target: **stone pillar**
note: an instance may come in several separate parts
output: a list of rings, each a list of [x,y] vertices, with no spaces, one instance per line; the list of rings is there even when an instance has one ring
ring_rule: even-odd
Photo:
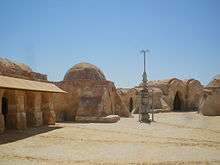
[[[45,125],[54,125],[55,123],[55,118],[56,120],[54,109],[53,98],[53,94],[51,93],[43,93],[42,96],[42,107],[43,117],[43,121]]]
[[[25,92],[23,91],[15,91],[15,95],[16,109],[16,128],[19,129],[26,129],[27,127],[25,107],[24,108],[25,104],[25,98],[24,100],[25,94],[24,96]]]
[[[2,98],[4,91],[3,89],[0,89],[0,133],[4,132],[5,126],[3,113],[2,115]]]
[[[34,92],[35,97],[34,100],[33,115],[34,119],[33,117],[34,120],[33,121],[33,126],[39,126],[43,125],[42,113],[41,108],[41,93],[39,92]]]
[[[28,92],[27,94],[28,110],[27,109],[28,122],[29,126],[41,126],[43,124],[41,108],[41,93],[39,92]]]

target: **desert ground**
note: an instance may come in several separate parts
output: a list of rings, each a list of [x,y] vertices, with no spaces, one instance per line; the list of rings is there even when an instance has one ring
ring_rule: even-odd
[[[155,114],[155,122],[148,124],[138,122],[138,116],[134,114],[134,118],[122,118],[119,122],[111,124],[89,123],[84,124],[80,123],[58,123],[54,126],[46,126],[38,128],[32,128],[22,131],[7,130],[6,133],[0,135],[0,164],[15,165],[23,164],[21,165],[47,164],[52,165],[60,164],[64,165],[71,164],[220,164],[220,117],[208,117],[200,115],[195,112],[188,112],[180,113],[163,113]]]

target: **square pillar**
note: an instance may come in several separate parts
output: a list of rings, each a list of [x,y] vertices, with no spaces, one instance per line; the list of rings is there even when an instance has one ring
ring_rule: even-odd
[[[30,93],[32,97],[28,97],[27,100],[28,98],[30,103],[31,102],[28,112],[28,116],[30,121],[30,125],[33,126],[37,127],[43,125],[42,113],[41,108],[41,93],[39,92],[32,92]]]
[[[2,98],[4,90],[2,89],[0,89],[0,133],[4,132],[5,128],[4,115],[3,117],[2,110]]]
[[[55,123],[56,116],[55,115],[54,109],[53,98],[53,94],[51,93],[43,93],[42,96],[42,105],[43,117],[43,121],[45,125],[54,125]]]
[[[15,95],[16,109],[16,128],[19,129],[26,129],[27,127],[25,107],[24,108],[25,104],[25,98],[24,100],[25,94],[24,96],[25,92],[23,91],[15,91]]]

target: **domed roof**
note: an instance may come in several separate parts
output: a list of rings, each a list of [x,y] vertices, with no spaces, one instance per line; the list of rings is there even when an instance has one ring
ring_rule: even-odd
[[[64,81],[83,80],[81,79],[88,80],[95,80],[99,81],[102,80],[106,80],[106,79],[103,73],[99,68],[94,65],[87,63],[80,63],[73,66],[73,67],[68,70],[64,77]]]
[[[0,67],[3,68],[5,69],[3,70],[14,71],[12,70],[19,71],[32,72],[32,70],[28,65],[21,63],[16,62],[8,59],[6,58],[0,58]]]
[[[207,86],[208,87],[220,87],[220,74],[217,75],[211,80]]]

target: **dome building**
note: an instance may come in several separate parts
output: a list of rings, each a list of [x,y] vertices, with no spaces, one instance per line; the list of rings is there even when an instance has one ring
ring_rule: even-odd
[[[202,97],[200,105],[199,110],[203,115],[212,116],[219,116],[220,114],[220,101],[219,103],[220,97],[220,75],[216,75],[209,83],[205,88],[204,91],[203,97]]]
[[[106,80],[104,73],[100,69],[94,65],[87,63],[79,63],[70,68],[65,75],[63,81],[54,83],[62,89],[69,93],[65,95],[61,94],[55,96],[55,109],[57,121],[64,121],[66,120],[82,122],[104,122],[106,116],[113,115],[117,115],[125,117],[129,117],[130,114],[128,110],[117,93],[116,88],[113,82]]]
[[[210,81],[206,87],[211,89],[212,87],[212,89],[215,88],[219,88],[220,86],[220,74],[218,75],[217,75]]]
[[[91,80],[100,81],[104,81],[106,80],[105,76],[101,70],[97,67],[94,65],[87,63],[80,63],[73,66],[73,67],[68,70],[64,77],[64,81],[68,81],[81,80]]]
[[[172,79],[158,80],[148,81],[149,89],[150,104],[157,112],[180,111],[194,111],[198,110],[200,100],[202,96],[203,91],[203,87],[199,81],[194,79],[184,80],[180,80],[176,78],[170,78]],[[140,102],[140,92],[142,88],[142,83],[138,86],[127,90],[118,89],[118,93],[129,109],[134,113],[139,113],[138,106],[139,108]]]

